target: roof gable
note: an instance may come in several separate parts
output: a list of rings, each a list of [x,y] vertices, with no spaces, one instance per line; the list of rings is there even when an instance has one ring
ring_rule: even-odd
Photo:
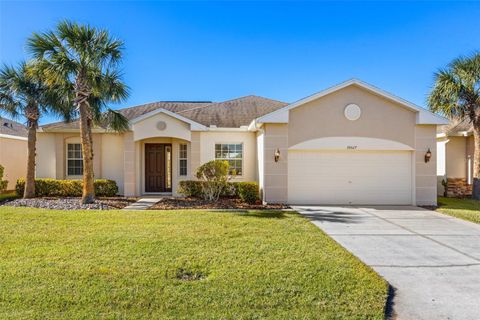
[[[292,109],[325,96],[334,92],[336,92],[350,86],[357,86],[369,92],[394,102],[409,110],[417,113],[417,124],[444,124],[448,123],[448,120],[442,117],[401,98],[362,81],[357,79],[352,79],[299,100],[264,116],[260,117],[255,121],[258,123],[288,123],[288,119],[289,115],[288,111]]]

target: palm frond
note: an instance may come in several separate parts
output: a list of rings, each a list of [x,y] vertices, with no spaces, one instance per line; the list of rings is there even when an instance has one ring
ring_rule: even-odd
[[[444,69],[439,70],[434,76],[434,85],[428,97],[428,105],[433,112],[439,112],[450,118],[460,118],[469,117],[472,121],[476,114],[476,110],[480,108],[480,54],[476,53],[474,55],[466,57],[462,56],[454,60]]]
[[[101,116],[99,119],[99,125],[107,129],[107,130],[111,130],[117,132],[124,132],[129,130],[129,122],[127,118],[117,111],[108,108]]]

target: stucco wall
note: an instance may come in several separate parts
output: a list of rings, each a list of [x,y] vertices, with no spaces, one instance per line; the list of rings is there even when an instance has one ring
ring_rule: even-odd
[[[417,205],[436,205],[437,201],[437,170],[436,163],[437,159],[436,142],[436,125],[417,125],[415,129],[415,169],[416,201]],[[431,150],[432,156],[429,162],[425,164],[425,155],[429,148]]]
[[[37,135],[36,167],[36,178],[56,178],[56,154],[55,133],[50,133],[38,132]]]
[[[264,161],[264,154],[265,156],[264,147],[264,137],[265,139],[264,129],[262,129],[257,132],[256,136],[257,140],[257,165],[258,181],[259,185],[260,199],[265,202],[264,195],[264,179],[265,181],[264,170],[265,166]]]
[[[448,141],[446,144],[446,173],[448,178],[466,178],[466,172],[467,174],[466,165],[466,156],[467,146],[465,137],[448,137]]]
[[[240,131],[236,132],[213,131],[211,132],[200,132],[200,164],[210,161],[215,159],[215,143],[243,143],[243,175],[235,177],[234,181],[258,181],[256,158],[256,134],[253,132]]]
[[[288,129],[289,135],[288,144],[292,146],[304,141],[321,137],[348,137],[348,136],[377,138],[396,141],[414,147],[415,141],[415,127],[416,117],[415,112],[406,109],[402,106],[384,98],[368,92],[356,86],[350,86],[298,107],[290,110]],[[357,121],[349,121],[344,115],[345,106],[351,103],[358,104],[362,111],[361,116]]]
[[[103,134],[100,136],[101,140],[101,177],[107,179],[115,180],[119,189],[119,194],[124,194],[124,141],[123,134],[115,134]]]
[[[27,158],[27,140],[20,138],[14,138],[0,137],[0,163],[4,168],[4,175],[3,179],[8,181],[7,190],[11,190],[15,188],[16,181],[20,178],[24,178],[26,176]]]
[[[76,176],[68,175],[66,170],[67,154],[67,143],[80,143],[80,137],[78,133],[56,133],[40,132],[37,134],[36,177],[41,178],[72,179],[81,179],[83,176]],[[93,133],[94,174],[96,179],[103,178],[115,180],[119,188],[119,192],[123,194],[124,182],[123,176],[124,172],[123,134],[117,134],[111,133],[105,134]]]
[[[289,129],[287,124],[267,124],[263,126],[264,132],[264,195],[263,193],[264,201],[272,203],[286,203],[288,199],[288,159]],[[274,162],[274,153],[276,149],[280,149],[280,157],[278,162]]]
[[[190,141],[191,137],[190,125],[184,122],[163,113],[159,113],[134,124],[132,130],[133,128],[134,140],[137,141],[149,138],[154,138],[159,136],[164,137],[170,137],[182,139]],[[158,126],[159,122],[163,122],[167,125],[163,130],[159,129]]]

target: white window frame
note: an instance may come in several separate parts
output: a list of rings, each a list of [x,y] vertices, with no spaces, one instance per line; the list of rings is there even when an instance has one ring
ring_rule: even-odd
[[[245,151],[244,144],[243,142],[215,142],[214,147],[214,159],[217,160],[227,160],[225,161],[232,160],[241,160],[241,174],[236,173],[236,177],[243,177],[245,173],[244,172],[244,155]],[[216,155],[216,145],[221,145],[219,146],[226,145],[241,145],[242,147],[242,157],[240,158],[217,158]]]
[[[66,143],[66,171],[66,176],[71,177],[81,177],[83,174],[84,167],[83,164],[83,158],[84,157],[79,158],[70,158],[69,155],[69,145],[80,145],[80,152],[82,153],[82,157],[83,156],[83,152],[82,148],[81,143],[75,142],[68,142],[70,143]],[[69,174],[69,160],[81,160],[82,162],[82,173],[80,174]]]
[[[183,143],[182,143],[180,144],[179,145],[179,159],[178,157],[179,163],[178,161],[179,169],[179,176],[183,176],[182,177],[188,176],[188,145]],[[185,174],[182,174],[182,168],[181,164],[182,160],[185,160],[186,164],[185,171],[186,169]],[[185,146],[185,150],[184,151],[185,153],[185,157],[182,157],[182,146]]]

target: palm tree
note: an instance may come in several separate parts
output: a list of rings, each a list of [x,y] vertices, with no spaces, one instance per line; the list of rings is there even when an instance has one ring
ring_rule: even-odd
[[[65,99],[62,103],[73,106],[73,114],[79,116],[83,161],[83,186],[82,203],[94,203],[94,183],[92,137],[92,129],[95,124],[116,131],[124,131],[128,129],[128,120],[121,114],[107,107],[107,103],[124,101],[128,95],[128,89],[121,79],[121,75],[118,69],[118,65],[122,57],[123,42],[112,38],[107,31],[94,28],[90,26],[65,21],[58,24],[55,30],[39,34],[35,33],[28,40],[27,45],[30,52],[39,62],[39,69],[45,77],[48,84],[62,89]]]
[[[450,118],[469,119],[473,125],[474,145],[474,153],[473,188],[472,197],[475,199],[480,199],[480,103],[480,54],[478,52],[466,57],[460,57],[454,60],[445,68],[438,71],[435,75],[435,84],[428,98],[428,103],[432,111],[441,113]]]
[[[28,131],[27,172],[23,197],[26,198],[31,198],[35,196],[35,163],[36,141],[36,132],[40,115],[49,111],[62,114],[49,103],[55,98],[54,90],[46,86],[38,75],[33,72],[34,65],[23,62],[16,68],[4,65],[0,71],[0,110],[7,113],[14,118],[22,115],[26,118]]]

